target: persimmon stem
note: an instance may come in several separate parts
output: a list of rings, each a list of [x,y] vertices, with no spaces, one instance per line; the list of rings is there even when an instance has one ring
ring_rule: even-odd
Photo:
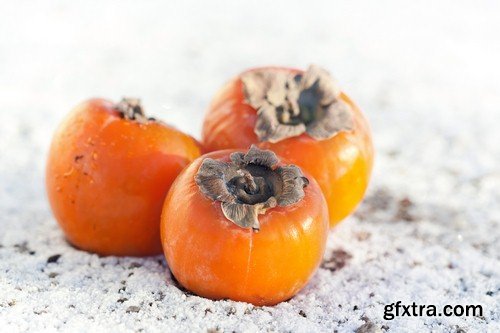
[[[237,198],[238,202],[245,204],[255,204],[267,201],[271,196],[278,195],[274,189],[278,189],[282,186],[276,183],[282,181],[274,178],[272,170],[265,170],[263,168],[257,172],[256,168],[253,168],[254,175],[250,172],[253,172],[243,166],[237,171],[239,175],[228,181],[228,190]]]
[[[243,178],[245,183],[245,191],[249,193],[250,194],[255,194],[259,189],[256,183],[255,182],[254,178],[251,173],[248,170],[242,169],[241,170],[243,174]]]

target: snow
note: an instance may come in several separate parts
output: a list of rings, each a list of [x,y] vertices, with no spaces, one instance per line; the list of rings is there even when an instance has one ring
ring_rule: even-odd
[[[0,2],[0,203],[0,331],[132,332],[235,331],[351,332],[365,325],[387,331],[500,332],[500,225],[500,109],[500,39],[500,3],[495,1],[426,1],[404,2],[393,0],[353,2],[236,1],[184,2],[148,1],[31,1]],[[357,213],[331,232],[323,265],[307,287],[293,299],[270,308],[228,301],[211,301],[183,291],[174,282],[162,257],[142,258],[99,257],[69,247],[50,213],[44,191],[43,169],[51,134],[64,115],[77,103],[95,95],[117,100],[123,96],[141,96],[148,112],[199,138],[203,113],[214,93],[228,78],[249,67],[273,64],[305,67],[312,62],[329,69],[362,108],[371,122],[377,150],[376,167],[367,197]],[[482,304],[483,317],[398,317],[390,321],[383,318],[384,305],[401,300],[404,304]]]

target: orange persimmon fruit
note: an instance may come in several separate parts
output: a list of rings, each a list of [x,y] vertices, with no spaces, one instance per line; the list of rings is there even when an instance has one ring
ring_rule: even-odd
[[[280,156],[297,165],[314,177],[324,193],[329,209],[330,225],[333,226],[350,214],[362,199],[368,184],[372,168],[374,151],[369,126],[361,111],[347,95],[340,90],[334,80],[325,70],[313,65],[305,71],[295,69],[276,67],[259,68],[246,71],[229,82],[215,96],[206,115],[203,126],[202,143],[207,151],[245,148],[253,144],[258,144],[262,148],[271,150]]]
[[[167,192],[176,177],[185,166],[200,155],[200,146],[195,139],[159,121],[145,116],[137,99],[124,99],[117,104],[101,99],[90,99],[77,106],[58,128],[52,140],[46,168],[46,185],[48,197],[54,215],[70,243],[81,249],[103,255],[120,255],[141,256],[161,253],[160,220],[162,205]]]
[[[182,171],[172,186],[165,201],[161,221],[161,234],[164,251],[170,270],[181,285],[198,295],[213,299],[229,299],[248,302],[257,305],[273,305],[293,297],[309,280],[317,268],[323,256],[328,232],[328,210],[322,193],[315,180],[295,166],[284,164],[273,152],[252,146],[248,151],[225,150],[209,153],[197,159]]]

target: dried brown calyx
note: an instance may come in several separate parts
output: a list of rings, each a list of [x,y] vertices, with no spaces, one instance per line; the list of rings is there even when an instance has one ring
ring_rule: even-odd
[[[353,130],[353,117],[349,105],[340,98],[341,91],[329,73],[320,67],[311,65],[303,75],[275,69],[267,69],[251,71],[242,75],[241,79],[243,83],[246,102],[257,110],[258,116],[254,130],[260,141],[277,142],[287,138],[296,136],[306,133],[316,140],[329,139],[341,131]]]
[[[145,114],[144,110],[141,104],[140,99],[134,98],[123,98],[115,107],[120,113],[122,117],[128,120],[132,120],[141,123],[146,123],[149,121],[154,121],[154,118],[148,118]]]
[[[221,202],[222,210],[226,218],[243,228],[252,228],[257,232],[260,227],[257,215],[265,213],[267,209],[278,206],[287,206],[299,202],[305,196],[304,189],[309,183],[308,179],[304,177],[300,169],[296,165],[278,166],[279,160],[273,151],[261,150],[253,145],[246,154],[237,152],[230,155],[230,161],[226,162],[209,158],[204,159],[196,175],[195,180],[201,191],[206,197],[212,200]]]

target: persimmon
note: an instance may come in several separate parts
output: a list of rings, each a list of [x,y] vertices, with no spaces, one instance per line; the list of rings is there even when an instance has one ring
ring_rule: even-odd
[[[164,198],[175,178],[185,166],[200,155],[200,146],[195,139],[159,121],[146,117],[137,99],[125,99],[117,104],[101,99],[92,99],[79,104],[58,128],[51,143],[46,170],[46,185],[49,201],[56,220],[62,228],[69,242],[81,249],[103,255],[123,255],[138,256],[159,254],[162,250],[160,236],[160,217]]]
[[[368,184],[372,168],[374,151],[368,122],[354,102],[342,92],[329,74],[324,70],[316,66],[311,66],[305,71],[288,68],[269,67],[253,69],[245,72],[230,81],[215,96],[206,114],[203,126],[202,143],[207,151],[226,149],[245,148],[252,144],[256,144],[265,149],[270,149],[289,161],[299,166],[313,176],[319,184],[328,203],[330,218],[330,225],[333,226],[350,214],[362,199]]]
[[[291,298],[305,285],[317,268],[324,253],[328,229],[328,211],[322,192],[314,180],[294,165],[285,165],[273,152],[253,147],[246,152],[231,150],[212,152],[197,159],[182,172],[172,186],[164,204],[161,223],[161,234],[164,251],[168,264],[177,281],[187,289],[201,296],[213,299],[229,299],[248,302],[258,305],[272,305]]]

